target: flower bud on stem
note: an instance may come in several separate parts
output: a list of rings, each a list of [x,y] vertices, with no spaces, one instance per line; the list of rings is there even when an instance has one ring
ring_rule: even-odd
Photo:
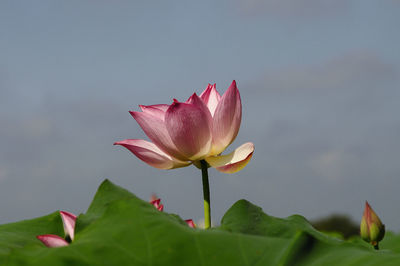
[[[372,245],[373,245],[376,250],[379,250],[379,242],[383,239],[385,232],[385,227],[382,223],[380,219],[373,210],[368,203],[366,201],[365,206],[364,213],[361,221],[360,228],[360,234],[363,239],[367,242],[368,242]]]

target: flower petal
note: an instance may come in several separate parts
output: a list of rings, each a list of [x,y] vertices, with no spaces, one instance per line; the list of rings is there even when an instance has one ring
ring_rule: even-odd
[[[169,108],[166,113],[165,120],[165,124],[169,134],[173,142],[181,154],[182,154],[189,160],[197,160],[203,158],[208,154],[211,148],[212,139],[211,135],[212,127],[212,117],[205,103],[195,94],[187,101],[190,103],[183,103],[175,101]]]
[[[236,86],[236,82],[234,80],[228,89],[221,98],[215,111],[213,118],[213,144],[211,154],[215,155],[219,154],[225,150],[227,146],[233,142],[237,135],[240,127],[242,113],[242,109],[240,95],[238,90]]]
[[[161,169],[169,169],[187,166],[190,162],[181,161],[170,156],[157,147],[154,143],[139,139],[128,139],[114,143],[114,145],[120,145],[125,147],[135,155],[141,160],[153,167]]]
[[[63,211],[60,211],[60,213],[63,223],[65,235],[70,237],[71,240],[75,239],[74,238],[74,234],[75,224],[77,216],[71,213]]]
[[[163,210],[163,206],[164,208],[163,204],[160,204],[161,200],[162,199],[157,199],[150,202],[150,204],[151,204],[158,210],[162,212]]]
[[[189,219],[185,220],[185,221],[189,227],[194,228],[196,228],[196,226],[192,219]]]
[[[211,115],[214,116],[215,110],[217,107],[219,100],[220,102],[221,96],[216,89],[216,84],[210,85],[212,84],[208,84],[207,88],[201,93],[200,97],[207,106],[210,111]]]
[[[169,107],[169,105],[165,104],[159,104],[155,105],[149,105],[147,106],[143,105],[139,105],[140,109],[141,107],[142,112],[144,112],[152,115],[155,116],[163,121],[164,121],[165,113],[166,111]]]
[[[163,151],[171,156],[184,161],[187,158],[181,154],[177,149],[174,143],[173,143],[165,126],[164,119],[162,119],[158,116],[153,114],[155,112],[129,112],[138,123],[142,129],[152,142]]]
[[[254,150],[254,144],[250,142],[240,145],[236,150],[229,154],[225,155],[215,156],[209,157],[205,159],[209,165],[215,168],[219,171],[225,173],[234,173],[239,171],[243,169],[247,164],[250,160],[253,154]]]
[[[68,246],[69,244],[66,240],[56,235],[52,235],[48,234],[46,235],[41,235],[37,236],[37,240],[38,238],[42,243],[48,247],[57,247]]]

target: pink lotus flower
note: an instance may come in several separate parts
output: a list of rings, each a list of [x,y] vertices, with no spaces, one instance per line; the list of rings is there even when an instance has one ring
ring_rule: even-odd
[[[69,245],[70,242],[73,241],[74,237],[74,232],[76,219],[76,215],[73,214],[68,212],[62,211],[60,211],[61,218],[62,218],[65,235],[65,238],[60,237],[60,236],[48,234],[44,235],[40,235],[36,237],[44,244],[48,247],[60,247]]]
[[[220,155],[235,139],[238,133],[241,121],[242,109],[240,95],[234,80],[222,97],[216,89],[216,85],[210,85],[201,93],[200,97],[195,93],[185,102],[180,102],[175,99],[171,105],[163,104],[146,106],[140,105],[142,112],[129,112],[152,142],[140,139],[129,139],[113,143],[125,147],[140,159],[151,166],[161,169],[170,169],[187,166],[193,163],[200,168],[199,161],[204,160],[211,166],[224,173],[233,173],[243,169],[250,160],[254,151],[254,144],[249,142],[242,145],[232,152],[226,155]]]

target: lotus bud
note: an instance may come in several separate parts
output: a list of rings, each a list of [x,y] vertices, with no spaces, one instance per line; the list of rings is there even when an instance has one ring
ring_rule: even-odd
[[[194,228],[196,228],[196,224],[194,223],[192,219],[189,219],[185,220],[185,221],[189,227]]]
[[[161,200],[162,199],[157,198],[159,199],[153,200],[149,203],[151,204],[157,209],[160,211],[163,211],[164,206],[162,205],[164,204],[160,204]]]
[[[385,232],[385,227],[382,223],[380,219],[373,210],[370,206],[366,200],[364,213],[363,215],[360,226],[360,234],[363,239],[367,242],[371,243],[374,247],[375,249],[379,249],[379,242],[383,239]]]

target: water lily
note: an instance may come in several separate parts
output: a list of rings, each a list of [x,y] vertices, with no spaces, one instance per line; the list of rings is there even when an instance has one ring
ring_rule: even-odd
[[[221,96],[214,85],[209,84],[199,97],[195,92],[185,103],[174,99],[172,104],[161,104],[145,106],[139,105],[141,112],[131,111],[130,113],[151,141],[140,139],[128,139],[114,143],[114,145],[120,145],[126,148],[143,161],[153,167],[161,169],[170,169],[188,166],[193,164],[202,170],[205,223],[205,228],[211,227],[209,182],[207,168],[212,167],[223,173],[234,173],[244,168],[250,160],[254,151],[254,145],[250,142],[243,144],[227,155],[222,155],[226,148],[235,140],[241,124],[242,110],[241,97],[234,80],[225,93]]]
[[[60,211],[60,215],[62,219],[63,223],[64,233],[65,231],[65,237],[63,238],[57,235],[48,234],[42,235],[37,236],[37,237],[42,243],[48,247],[58,247],[70,245],[68,244],[73,241],[74,237],[74,233],[76,220],[77,216],[71,213],[64,211]]]
[[[234,80],[227,91],[221,96],[214,85],[209,84],[199,97],[195,92],[186,102],[180,102],[175,99],[171,105],[163,104],[145,106],[140,104],[141,112],[131,111],[130,113],[152,142],[140,139],[128,139],[114,143],[125,147],[140,159],[151,166],[161,169],[170,169],[187,166],[193,163],[200,168],[200,160],[205,160],[209,166],[216,168],[219,172],[234,173],[244,168],[251,158],[254,151],[254,144],[249,142],[242,145],[232,152],[226,155],[220,155],[235,139],[238,133],[241,122],[242,112],[241,98]]]

